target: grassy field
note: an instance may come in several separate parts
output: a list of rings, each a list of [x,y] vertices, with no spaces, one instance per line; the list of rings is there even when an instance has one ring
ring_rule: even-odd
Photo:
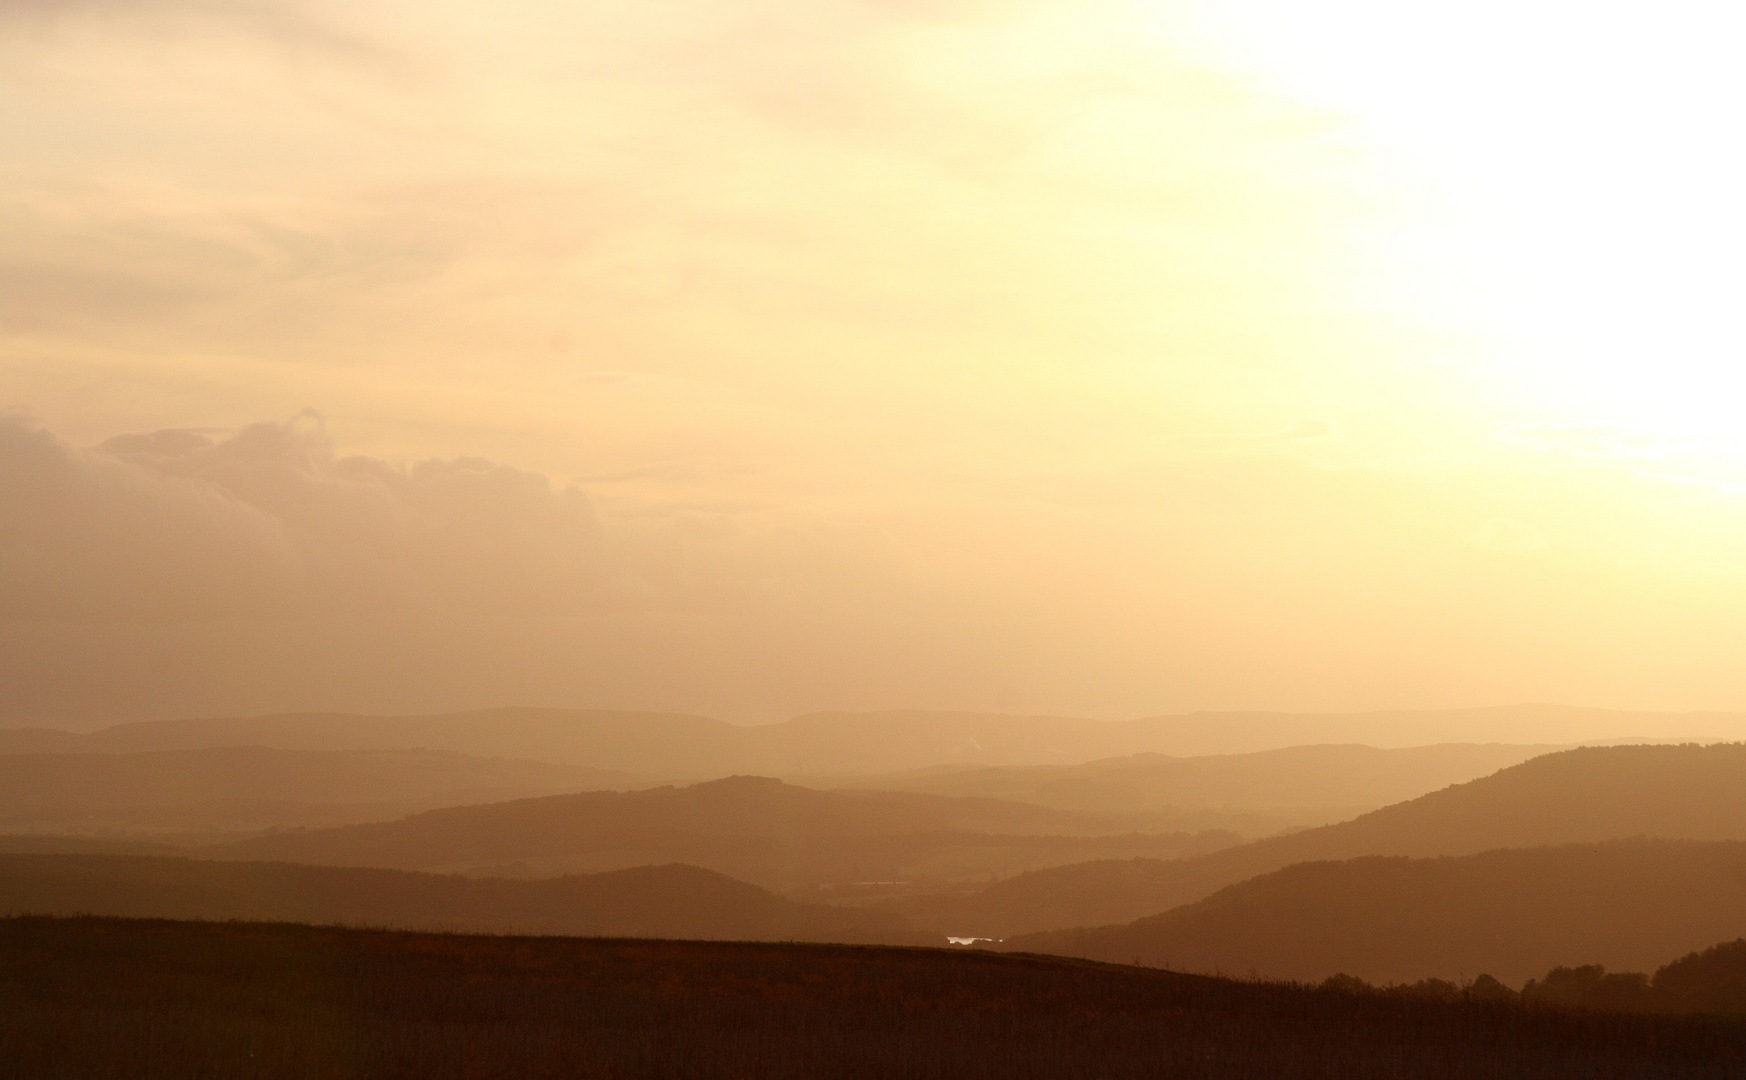
[[[1283,1080],[1294,1078],[1717,1078],[1746,1076],[1746,1028],[1727,1019],[1593,1013],[1227,980],[1052,958],[912,948],[420,934],[273,924],[30,917],[0,920],[0,1062],[6,1075],[33,1080],[251,1078],[654,1078],[1114,1080],[1129,1077]]]

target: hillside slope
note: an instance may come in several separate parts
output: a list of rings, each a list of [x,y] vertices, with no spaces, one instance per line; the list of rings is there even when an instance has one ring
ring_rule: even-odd
[[[1446,710],[1395,710],[1343,713],[1203,712],[1142,718],[1127,722],[1153,745],[1142,748],[1184,756],[1245,753],[1305,744],[1354,743],[1390,749],[1448,743],[1571,743],[1642,739],[1665,743],[1679,739],[1746,739],[1746,713],[1629,711],[1541,704],[1522,704]]]
[[[394,818],[421,810],[585,790],[637,786],[628,774],[544,762],[483,758],[438,750],[289,750],[242,746],[126,753],[39,753],[0,755],[0,829],[43,831],[235,830],[290,826],[334,825]]]
[[[1746,744],[1693,745],[1584,747],[1539,757],[1487,777],[1451,787],[1344,822],[1183,859],[1119,865],[1106,860],[1041,869],[997,883],[980,893],[957,897],[917,898],[902,910],[958,933],[992,936],[1123,921],[1197,901],[1226,886],[1297,863],[1368,855],[1459,856],[1495,849],[1601,841],[1639,836],[1708,840],[1746,840]]]
[[[674,861],[696,864],[785,891],[841,882],[898,880],[895,875],[985,879],[1005,868],[1074,862],[1102,853],[1189,854],[1237,842],[1231,834],[1098,835],[1108,824],[1086,815],[996,800],[887,792],[819,792],[760,777],[735,777],[691,786],[628,792],[594,792],[431,811],[396,821],[260,837],[210,849],[216,857],[478,873],[551,874]]]
[[[1395,748],[1451,743],[1568,744],[1640,737],[1746,739],[1746,713],[1688,713],[1636,712],[1548,705],[1516,705],[1454,710],[1401,710],[1343,713],[1202,712],[1113,721],[994,714],[908,711],[815,713],[755,729],[781,750],[756,770],[794,776],[895,771],[955,762],[987,765],[1068,764],[1146,752],[1180,756],[1232,755],[1314,744],[1351,744]],[[832,760],[849,762],[846,767],[823,764]]]
[[[683,865],[651,866],[538,881],[474,879],[386,870],[104,855],[0,855],[0,911],[15,914],[89,914],[132,917],[267,920],[419,929],[625,937],[642,936],[697,939],[838,941],[895,944],[939,944],[939,936],[913,931],[902,919],[886,914],[798,903],[711,871]]]
[[[1355,745],[1307,745],[1243,754],[1184,758],[1148,753],[1067,765],[938,768],[880,775],[790,779],[812,787],[894,790],[1007,799],[1084,813],[1175,814],[1174,827],[1248,827],[1251,835],[1265,835],[1288,827],[1325,824],[1479,777],[1565,747],[1557,745],[1447,744],[1394,749]]]
[[[1069,764],[1145,752],[1185,756],[1243,753],[1309,744],[1356,743],[1389,748],[1453,742],[1567,743],[1675,733],[1683,737],[1746,738],[1746,714],[1634,713],[1546,706],[1514,706],[1490,709],[1332,714],[1200,713],[1122,721],[962,712],[816,713],[769,725],[743,726],[692,715],[620,711],[505,708],[429,716],[307,714],[158,721],[124,724],[82,734],[44,729],[0,729],[0,752],[130,752],[250,745],[302,750],[423,748],[612,769],[657,779],[698,781],[735,773],[815,776],[889,772],[955,763],[990,765]]]
[[[1339,862],[1302,863],[1226,888],[1202,901],[1122,925],[1009,937],[1002,948],[1167,966],[1175,969],[1318,981],[1339,971],[1380,983],[1435,977],[1456,981],[1482,971],[1515,984],[1558,966],[1600,963],[1611,969],[1651,970],[1668,958],[1746,934],[1746,842],[1631,841],[1496,851],[1457,858],[1366,857]]]
[[[663,776],[676,769],[713,771],[713,761],[731,761],[746,729],[718,720],[680,714],[522,708],[504,708],[425,716],[379,716],[333,713],[313,713],[156,721],[122,724],[82,734],[37,729],[0,729],[0,753],[119,753],[246,746],[305,751],[430,749],[485,757],[521,759]]]
[[[0,998],[9,1004],[0,1049],[10,1075],[76,1080],[122,1077],[247,1077],[253,1080],[521,1080],[534,1077],[679,1078],[757,1077],[761,1080],[1372,1080],[1732,1080],[1746,1071],[1746,1032],[1736,1023],[1705,1018],[1567,1013],[1478,1000],[1442,1001],[1224,980],[1068,960],[960,951],[793,944],[601,940],[392,933],[305,926],[84,919],[0,919]]]

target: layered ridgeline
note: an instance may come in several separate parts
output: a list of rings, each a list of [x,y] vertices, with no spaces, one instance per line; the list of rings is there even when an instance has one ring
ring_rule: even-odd
[[[387,819],[439,807],[586,790],[636,786],[628,774],[574,765],[483,757],[430,749],[294,750],[239,746],[123,753],[28,753],[0,755],[0,832],[62,833],[251,830],[289,826],[325,826]]]
[[[1154,753],[1136,754],[1073,765],[949,766],[878,775],[789,779],[809,787],[834,788],[850,787],[1000,798],[1084,813],[1147,814],[1180,827],[1223,827],[1256,836],[1332,822],[1476,778],[1566,746],[1491,743],[1453,744],[1386,749],[1360,745],[1304,745],[1250,753],[1183,758]]]
[[[784,940],[941,945],[938,935],[918,933],[890,914],[799,903],[708,870],[680,865],[655,866],[537,881],[475,879],[385,870],[106,855],[0,855],[0,912],[9,914],[92,915],[159,918],[260,920],[478,932],[743,940]]]
[[[1007,938],[1001,948],[1200,971],[1316,981],[1341,972],[1377,983],[1411,982],[1429,976],[1463,983],[1481,971],[1515,985],[1556,967],[1599,963],[1610,969],[1651,970],[1667,958],[1746,935],[1746,842],[1624,840],[1605,843],[1502,850],[1461,857],[1419,859],[1373,856],[1338,862],[1303,862],[1226,888],[1203,900],[1120,926],[1047,932]]]
[[[748,730],[704,720],[629,714],[523,714],[426,718],[289,717],[129,726],[82,736],[62,732],[0,731],[0,749],[52,744],[60,750],[0,753],[0,832],[213,832],[380,821],[427,809],[573,791],[656,787],[646,775],[566,761],[569,752],[608,762],[653,761],[636,749],[638,738],[667,730],[672,771],[699,771],[717,753],[725,773],[735,761],[762,756],[732,749],[717,736],[743,737]],[[1110,831],[1164,832],[1226,830],[1252,837],[1349,818],[1366,810],[1488,773],[1557,746],[1449,744],[1388,750],[1352,745],[1306,746],[1236,755],[1180,759],[1150,752],[1074,765],[941,765],[892,773],[795,779],[806,787],[893,790],[1000,798],[1101,817]],[[860,760],[873,760],[914,723],[908,718],[860,717],[837,732]],[[483,745],[482,733],[531,757],[500,758],[427,745]],[[202,746],[141,750],[139,745],[204,739],[259,740],[263,745]],[[278,744],[349,742],[407,743],[401,747],[295,748]],[[564,746],[566,732],[582,742]],[[998,743],[971,738],[982,749]]]
[[[735,777],[684,787],[625,792],[592,792],[436,810],[389,822],[271,835],[202,849],[208,856],[343,866],[369,866],[497,876],[548,876],[668,862],[695,864],[785,892],[864,882],[981,880],[1023,869],[1115,854],[1176,857],[1237,843],[1229,833],[1123,833],[1121,821],[999,800],[889,792],[820,792],[761,777]]]
[[[1454,742],[1570,743],[1675,732],[1688,737],[1746,737],[1746,714],[1639,713],[1543,706],[1514,706],[1489,709],[1342,714],[1206,713],[1112,721],[1043,716],[934,712],[818,713],[775,724],[748,727],[681,714],[511,708],[429,716],[291,715],[130,723],[83,734],[45,729],[0,729],[0,753],[131,752],[247,745],[304,750],[421,748],[612,769],[654,779],[708,779],[736,773],[807,776],[879,773],[957,763],[989,765],[1069,764],[1138,753],[1184,755],[1235,754],[1306,744],[1345,743],[1397,747]]]
[[[1483,778],[1439,791],[1340,823],[1179,860],[1101,860],[1028,872],[969,895],[913,898],[903,910],[953,934],[1002,937],[1032,931],[1123,922],[1203,899],[1227,886],[1298,863],[1369,855],[1460,856],[1491,850],[1639,837],[1715,840],[1746,839],[1746,744],[1688,745],[1581,748],[1543,756]]]

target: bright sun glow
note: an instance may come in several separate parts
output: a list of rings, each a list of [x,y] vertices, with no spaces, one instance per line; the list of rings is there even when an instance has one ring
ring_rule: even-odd
[[[1739,268],[1744,16],[1717,2],[1335,0],[536,0],[345,3],[340,0],[0,0],[0,687],[0,722],[345,709],[404,712],[539,701],[777,718],[815,710],[930,707],[1128,717],[1199,708],[1355,708],[1532,701],[1732,709],[1746,702],[1746,479]]]
[[[1375,0],[1339,0],[1311,5],[1285,0],[1236,0],[1204,9],[1204,26],[1233,63],[1275,90],[1348,114],[1384,166],[1416,172],[1426,214],[1394,252],[1409,269],[1417,308],[1481,342],[1470,362],[1506,394],[1504,408],[1562,420],[1625,424],[1684,435],[1724,437],[1737,433],[1746,341],[1738,310],[1743,282],[1738,253],[1746,236],[1739,195],[1746,171],[1737,131],[1746,78],[1735,53],[1746,19],[1733,5],[1688,2],[1654,6],[1538,0],[1483,0],[1461,5],[1414,5]]]

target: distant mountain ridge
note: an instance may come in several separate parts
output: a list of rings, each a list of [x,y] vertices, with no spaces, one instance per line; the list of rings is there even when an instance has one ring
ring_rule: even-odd
[[[1746,841],[1619,840],[1604,843],[1500,850],[1454,858],[1368,856],[1344,861],[1299,863],[1228,887],[1203,900],[1123,925],[1047,932],[1009,938],[1001,948],[1174,968],[1314,981],[1342,972],[1380,983],[1409,982],[1429,976],[1458,981],[1482,971],[1516,984],[1556,966],[1599,962],[1612,969],[1646,970],[1674,956],[1746,935]]]
[[[952,933],[1009,933],[1120,921],[1198,901],[1229,885],[1297,863],[1372,855],[1463,856],[1490,850],[1612,840],[1639,836],[1701,840],[1746,840],[1746,744],[1586,747],[1545,755],[1490,775],[1328,826],[1257,841],[1190,858],[1122,864],[1105,860],[1036,870],[993,885],[981,893],[957,897],[917,898],[905,911],[959,928]]]
[[[376,716],[339,713],[301,713],[252,717],[169,720],[122,724],[82,734],[41,729],[0,729],[0,753],[43,752],[66,753],[100,752],[113,753],[248,746],[301,751],[423,749],[637,772],[639,767],[667,762],[683,765],[729,756],[740,729],[721,721],[679,714],[508,708],[424,716]]]
[[[772,778],[742,776],[693,785],[624,792],[590,792],[434,810],[395,821],[263,836],[205,849],[214,857],[487,874],[550,875],[670,861],[693,863],[782,891],[907,874],[986,878],[1003,868],[1081,861],[1090,853],[1189,854],[1239,842],[1235,834],[1108,834],[1107,823],[1091,816],[998,800],[893,792],[823,792],[789,785]]]
[[[332,713],[158,721],[124,724],[84,734],[36,728],[0,729],[0,753],[128,752],[249,745],[298,750],[431,749],[619,770],[657,780],[708,779],[736,773],[813,776],[889,772],[953,763],[996,765],[1070,764],[1146,752],[1185,756],[1243,753],[1304,744],[1357,743],[1384,748],[1455,742],[1571,743],[1675,732],[1681,737],[1746,738],[1746,714],[1623,712],[1535,705],[1481,709],[1309,714],[1255,712],[1186,714],[1119,721],[977,713],[909,711],[811,714],[768,726],[740,726],[700,716],[649,712],[507,708],[429,716],[372,716]]]
[[[747,940],[793,940],[906,944],[944,944],[937,935],[913,931],[902,919],[888,914],[799,903],[711,871],[683,865],[652,866],[537,881],[474,879],[388,870],[106,855],[0,855],[0,911],[12,914],[88,914],[156,918],[264,920],[477,932]]]
[[[1446,744],[1394,749],[1324,743],[1241,754],[1184,758],[1148,753],[1067,765],[941,767],[875,776],[789,779],[809,787],[893,790],[999,798],[1085,813],[1146,813],[1173,818],[1177,828],[1215,825],[1262,836],[1289,828],[1327,824],[1478,777],[1569,746],[1504,744]]]
[[[83,832],[104,831],[235,831],[292,826],[325,826],[388,819],[438,807],[588,790],[639,786],[629,774],[546,762],[483,758],[438,750],[289,750],[244,746],[126,753],[0,753],[0,830]]]

